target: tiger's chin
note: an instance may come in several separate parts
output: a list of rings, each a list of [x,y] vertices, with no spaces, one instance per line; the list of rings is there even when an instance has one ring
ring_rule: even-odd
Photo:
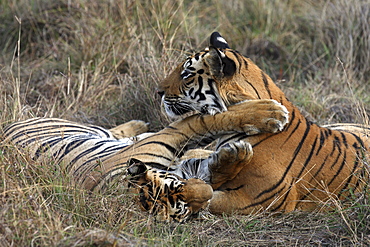
[[[165,112],[166,110],[166,115],[172,120],[170,121],[175,121],[184,119],[193,115],[199,114],[199,111],[193,110],[194,111],[185,112],[181,114],[176,113],[172,111],[168,111],[166,108]]]

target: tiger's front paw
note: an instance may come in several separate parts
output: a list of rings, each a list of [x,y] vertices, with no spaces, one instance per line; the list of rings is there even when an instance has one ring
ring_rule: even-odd
[[[133,137],[146,132],[148,131],[148,124],[141,120],[132,120],[130,121],[125,123],[117,126],[111,129],[110,130],[110,131],[116,139],[121,139],[129,137]]]
[[[229,111],[235,111],[239,112],[242,111],[245,117],[241,120],[245,122],[242,128],[245,133],[251,135],[262,133],[275,133],[283,130],[284,126],[288,123],[289,113],[285,106],[284,106],[275,100],[263,99],[265,100],[249,100],[229,107]]]
[[[289,121],[289,113],[286,107],[280,103],[274,100],[271,100],[271,104],[273,104],[273,105],[267,113],[265,117],[262,121],[265,122],[266,126],[267,127],[263,130],[266,132],[277,133],[275,132],[282,131],[284,127]]]

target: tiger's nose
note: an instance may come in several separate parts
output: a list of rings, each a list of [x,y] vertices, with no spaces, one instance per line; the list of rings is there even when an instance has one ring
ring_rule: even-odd
[[[162,98],[165,92],[163,91],[161,91],[157,90],[157,94]]]

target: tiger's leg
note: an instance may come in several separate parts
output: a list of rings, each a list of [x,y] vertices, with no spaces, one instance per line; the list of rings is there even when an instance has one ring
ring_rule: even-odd
[[[113,134],[113,136],[117,139],[121,139],[129,137],[134,137],[140,134],[144,133],[148,131],[148,124],[141,120],[132,120],[130,121],[122,124],[108,130]]]
[[[246,207],[253,202],[253,198],[249,195],[244,193],[239,190],[219,190],[213,192],[213,196],[210,203],[209,207],[209,211],[213,214],[230,214],[234,213],[239,214],[248,214],[260,212],[265,209],[260,205],[255,205],[251,207]]]
[[[270,178],[263,177],[252,182],[246,181],[244,185],[230,189],[217,190],[213,192],[213,196],[210,202],[209,211],[214,214],[222,214],[224,213],[229,214],[233,213],[246,215],[263,211],[275,211],[278,209],[279,211],[290,212],[296,209],[297,205],[299,202],[299,194],[295,185],[281,190],[279,195],[271,196],[260,199],[256,199],[253,192],[253,188],[256,185],[265,183]]]

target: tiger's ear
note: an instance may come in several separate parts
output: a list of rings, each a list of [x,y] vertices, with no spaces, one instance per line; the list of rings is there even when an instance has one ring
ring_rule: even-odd
[[[210,44],[208,56],[205,58],[207,63],[210,68],[210,73],[219,80],[226,76],[231,76],[235,74],[236,68],[235,62],[226,56],[223,50],[230,48],[228,44],[224,38],[217,32],[213,32],[210,37]]]
[[[210,71],[211,75],[212,75],[218,79],[222,79],[224,77],[233,76],[236,70],[236,66],[235,62],[226,56],[223,52],[216,48],[210,45],[209,49],[209,53],[205,56],[205,60],[210,69]]]
[[[147,168],[144,163],[139,160],[135,159],[136,158],[131,158],[128,162],[129,168],[128,166],[127,173],[130,175],[135,176],[143,174],[147,171]]]
[[[226,40],[217,32],[213,32],[210,37],[210,45],[216,48],[223,49],[230,48]]]

